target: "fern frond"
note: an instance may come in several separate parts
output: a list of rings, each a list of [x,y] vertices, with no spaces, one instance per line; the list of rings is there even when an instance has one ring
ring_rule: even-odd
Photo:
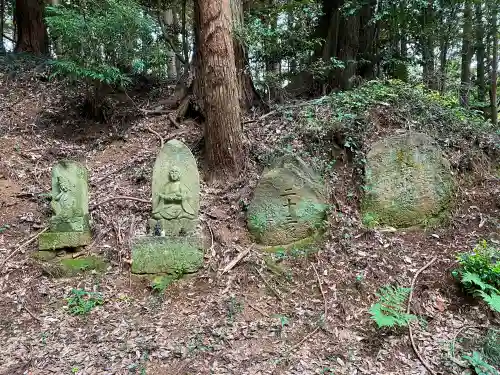
[[[405,313],[406,309],[405,303],[411,290],[410,288],[394,287],[389,285],[380,288],[376,295],[380,300],[372,306],[369,311],[372,319],[373,319],[379,328],[386,327],[401,326],[405,326],[413,320],[418,318],[414,315]]]

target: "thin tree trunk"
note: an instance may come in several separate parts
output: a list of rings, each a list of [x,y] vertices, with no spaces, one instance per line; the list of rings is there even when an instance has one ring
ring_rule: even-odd
[[[247,111],[254,106],[258,106],[262,107],[263,103],[253,84],[247,57],[247,52],[243,44],[240,42],[235,33],[238,30],[244,26],[244,10],[242,0],[231,0],[231,8],[233,24],[233,40],[236,70],[236,74],[238,81],[240,106],[243,111]]]
[[[44,4],[43,0],[16,0],[15,11],[15,18],[17,26],[17,42],[14,50],[16,53],[23,52],[28,52],[37,55],[48,54],[48,44],[47,31],[43,19],[43,10]]]
[[[435,67],[434,40],[433,36],[434,32],[435,14],[432,0],[430,0],[427,7],[423,11],[423,20],[422,24],[423,28],[423,32],[420,41],[422,50],[423,66],[423,80],[425,85],[429,88],[434,90],[438,90],[438,83],[436,77]]]
[[[6,52],[5,48],[3,35],[4,33],[4,27],[5,7],[5,0],[0,0],[0,54],[4,54]]]
[[[199,76],[200,84],[206,117],[205,128],[206,157],[209,171],[209,180],[223,182],[228,178],[237,177],[244,167],[246,160],[240,114],[238,82],[236,75],[231,16],[230,0],[195,0],[195,20],[198,36],[197,50],[199,54]]]
[[[465,3],[463,19],[463,32],[461,58],[461,72],[460,99],[460,104],[464,107],[469,107],[470,76],[470,66],[473,53],[472,44],[473,40],[472,31],[472,7],[471,0],[466,0]]]
[[[485,102],[486,98],[485,66],[485,58],[484,29],[482,3],[476,2],[475,6],[476,28],[476,50],[477,68],[478,102]]]
[[[173,22],[175,30],[176,30],[175,39],[177,42],[179,39],[179,34],[178,30],[180,29],[179,26],[179,19],[178,14],[174,11],[173,18]],[[181,76],[181,72],[182,68],[181,66],[181,62],[177,56],[175,58],[175,64],[176,76],[177,80],[179,80]],[[183,32],[181,29],[181,33]]]
[[[176,59],[176,54],[173,48],[177,48],[176,38],[171,38],[172,42],[172,49],[168,49],[167,54],[167,77],[170,79],[176,79],[177,75],[176,67],[175,63]],[[168,9],[163,12],[163,21],[166,26],[166,32],[170,33],[173,29],[174,20],[173,11],[172,9]]]
[[[498,119],[497,96],[497,83],[498,55],[498,12],[497,5],[493,4],[491,27],[492,39],[493,43],[492,52],[491,75],[490,103],[491,109],[491,119],[492,123],[496,126],[498,125]]]

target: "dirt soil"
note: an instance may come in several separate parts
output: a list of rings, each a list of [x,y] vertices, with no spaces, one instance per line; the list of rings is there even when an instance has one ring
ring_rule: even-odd
[[[253,159],[240,180],[214,187],[202,186],[201,224],[210,245],[206,252],[203,271],[176,282],[161,295],[153,291],[147,282],[131,276],[129,239],[144,232],[148,215],[152,168],[162,137],[164,141],[177,137],[186,143],[197,157],[203,179],[202,130],[195,122],[184,122],[178,130],[165,116],[145,117],[137,109],[152,99],[139,92],[129,92],[134,104],[119,109],[107,125],[84,119],[78,109],[82,98],[58,83],[42,82],[30,75],[0,82],[0,242],[0,374],[316,374],[423,374],[427,372],[412,350],[407,329],[378,330],[368,313],[378,288],[390,282],[409,287],[415,272],[436,256],[437,260],[417,278],[411,309],[427,323],[414,326],[414,339],[420,353],[437,374],[459,374],[465,371],[450,360],[449,349],[454,336],[462,326],[499,326],[499,319],[486,306],[463,295],[451,277],[457,253],[470,250],[482,237],[499,241],[500,189],[497,178],[487,174],[469,177],[459,176],[462,181],[452,219],[448,226],[431,232],[370,230],[361,226],[353,167],[339,161],[329,183],[332,201],[338,212],[331,215],[329,235],[316,253],[306,258],[289,256],[279,261],[280,273],[265,264],[263,255],[252,248],[247,256],[228,272],[221,274],[225,266],[252,243],[245,228],[243,205],[249,201],[262,169]],[[50,215],[49,202],[51,166],[65,156],[83,162],[90,171],[90,199],[95,241],[83,251],[105,256],[112,264],[104,274],[91,274],[69,279],[50,278],[29,255],[37,250],[36,240],[19,248],[46,226]],[[286,123],[277,115],[244,125],[252,154],[274,147],[280,132],[286,132]],[[72,287],[103,293],[104,303],[86,316],[69,316],[65,300]],[[116,196],[140,198],[145,202],[123,198],[99,203]],[[292,147],[302,147],[297,139]]]

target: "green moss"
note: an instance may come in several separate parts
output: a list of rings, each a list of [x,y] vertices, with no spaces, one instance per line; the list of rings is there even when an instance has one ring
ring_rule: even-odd
[[[132,245],[132,272],[136,274],[180,274],[196,272],[203,264],[203,255],[201,241],[195,234],[190,236],[168,237],[150,237],[148,236],[136,239]]]
[[[66,248],[75,248],[83,246],[90,244],[92,237],[91,233],[88,231],[83,232],[48,232],[42,233],[39,237],[39,250],[52,250]]]
[[[303,239],[296,241],[292,243],[283,245],[267,246],[261,246],[258,248],[268,253],[281,254],[296,257],[300,254],[308,256],[307,255],[316,251],[318,247],[316,245],[323,240],[323,231],[318,231],[312,235]]]
[[[411,134],[392,137],[374,145],[367,158],[366,185],[371,187],[366,192],[362,202],[363,222],[366,226],[388,225],[398,228],[406,228],[416,226],[426,227],[443,223],[449,212],[454,191],[454,182],[450,170],[449,165],[438,148],[434,146],[430,138],[421,134]]]
[[[49,261],[41,263],[41,266],[45,273],[55,277],[71,277],[79,275],[89,271],[103,272],[108,268],[109,264],[99,257],[95,256],[88,256],[86,257],[73,258],[67,257],[56,257]]]

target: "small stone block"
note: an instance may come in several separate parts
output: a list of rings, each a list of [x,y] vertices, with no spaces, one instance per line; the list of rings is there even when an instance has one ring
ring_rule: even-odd
[[[165,237],[155,236],[147,236],[136,238],[132,244],[132,273],[139,274],[180,274],[196,272],[203,264],[203,258],[202,243],[200,238],[194,234],[189,236],[169,236]]]
[[[40,235],[39,240],[39,250],[52,250],[64,248],[74,248],[87,245],[91,243],[92,236],[90,232],[45,232]]]

